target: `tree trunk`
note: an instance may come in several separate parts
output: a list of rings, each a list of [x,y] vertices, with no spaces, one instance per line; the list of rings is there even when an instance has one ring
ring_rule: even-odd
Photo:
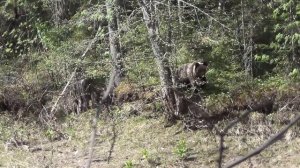
[[[219,0],[218,4],[218,8],[221,14],[222,13],[224,12],[225,5],[225,1],[227,0]]]
[[[297,44],[296,40],[292,39],[291,42],[292,61],[292,65],[293,69],[295,68],[300,69],[300,48]],[[292,1],[293,5],[290,5],[289,14],[289,22],[291,23],[295,23],[296,21],[297,16],[296,16],[297,11],[296,7],[297,5],[297,1]],[[300,31],[299,28],[297,33],[297,29],[292,29],[290,33],[291,35],[292,36],[299,32]]]
[[[244,4],[243,0],[241,0],[241,9],[242,17],[241,15],[242,21],[242,35],[243,51],[242,56],[243,62],[245,73],[248,76],[246,77],[252,78],[252,60],[251,53],[252,55],[252,50],[251,45],[253,44],[248,45],[246,42],[247,38],[246,34],[247,35],[245,27],[245,13]],[[252,26],[251,24],[250,26]],[[250,43],[252,43],[251,41]]]
[[[182,8],[181,4],[181,0],[177,0],[177,8],[178,12],[177,10],[179,25],[180,37],[184,36],[183,35],[182,28],[182,23],[183,25],[182,20],[182,9],[180,8]]]
[[[156,64],[157,64],[160,78],[161,85],[161,89],[164,103],[167,111],[166,116],[167,121],[170,122],[174,122],[175,120],[176,114],[175,116],[176,110],[176,102],[174,90],[172,89],[173,85],[171,76],[171,72],[168,60],[163,53],[163,48],[159,45],[159,41],[157,32],[158,28],[157,24],[156,19],[153,2],[151,0],[148,5],[146,1],[147,0],[139,0],[140,5],[142,9],[144,20],[145,23],[148,30],[148,34],[149,38],[155,58]]]
[[[118,13],[116,12],[119,6],[118,5],[118,0],[106,0],[106,4],[108,23],[109,38],[110,50],[111,58],[112,56],[113,67],[111,71],[110,78],[100,104],[98,106],[96,112],[96,114],[92,122],[92,130],[90,142],[89,153],[89,158],[86,164],[86,168],[90,168],[92,161],[94,148],[96,136],[98,119],[100,115],[101,109],[101,104],[103,104],[107,106],[111,103],[112,99],[111,93],[112,94],[115,87],[120,83],[122,78],[124,75],[122,60],[122,55],[120,51],[120,45],[118,35],[118,30],[117,17]]]
[[[113,64],[113,70],[111,74],[110,80],[114,80],[109,82],[115,86],[119,85],[119,84],[124,76],[124,72],[123,69],[124,67],[122,61],[122,56],[121,52],[120,45],[118,30],[118,24],[117,20],[118,10],[119,5],[118,0],[106,0],[107,17],[108,23],[109,40],[110,48],[110,52]]]
[[[52,3],[52,7],[54,12],[53,15],[54,22],[57,27],[59,27],[59,26],[66,17],[67,10],[66,8],[67,4],[66,6],[67,2],[68,4],[67,0],[54,0]]]

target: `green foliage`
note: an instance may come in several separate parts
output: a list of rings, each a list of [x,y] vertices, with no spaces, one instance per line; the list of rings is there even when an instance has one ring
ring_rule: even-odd
[[[266,88],[270,89],[279,88],[286,85],[290,82],[289,79],[283,76],[277,75],[276,77],[275,75],[270,77],[265,80],[257,80],[257,82],[261,88],[265,88],[266,90]]]
[[[39,1],[26,1],[28,0],[11,1],[7,0],[4,9],[0,13],[5,18],[1,22],[0,31],[1,33],[0,44],[3,43],[4,51],[5,51],[3,56],[0,57],[8,59],[14,58],[17,56],[21,56],[32,50],[36,50],[39,46],[39,37],[38,37],[36,24],[40,24],[47,18],[43,14],[47,13],[47,9],[43,9],[43,4]]]
[[[270,59],[269,55],[264,54],[262,55],[256,55],[254,56],[256,61],[263,62],[269,62],[270,60]]]
[[[125,168],[133,168],[134,167],[133,162],[132,160],[127,160],[125,163]]]
[[[246,76],[243,72],[243,71],[238,72],[235,70],[236,71],[231,70],[227,70],[217,69],[211,68],[207,73],[207,77],[209,84],[209,86],[213,85],[213,87],[207,89],[213,89],[208,91],[211,91],[209,92],[217,93],[221,91],[223,92],[227,92],[233,88],[235,88],[236,85],[247,80],[248,80]]]
[[[148,86],[156,85],[160,83],[158,75],[158,69],[156,68],[152,68],[156,66],[154,60],[152,59],[148,59],[150,60],[142,60],[135,62],[134,61],[130,62],[130,60],[126,65],[125,64],[128,77],[128,80],[132,81],[133,83],[137,83],[141,85]]]
[[[300,38],[299,31],[300,21],[299,23],[300,16],[299,14],[300,10],[299,3],[296,2],[298,1],[292,0],[280,0],[275,3],[278,5],[273,11],[273,18],[276,19],[277,23],[274,27],[275,30],[277,34],[274,43],[272,43],[272,47],[277,50],[277,52],[281,54],[282,59],[284,59],[284,65],[290,67],[290,69],[297,67],[299,68],[300,62],[299,64],[300,57],[299,59],[299,54]]]
[[[167,6],[158,3],[156,14],[159,27],[158,43],[162,48],[162,55],[171,48],[171,52],[165,55],[173,69],[185,63],[204,59],[209,61],[209,70],[207,74],[208,84],[203,91],[203,95],[208,97],[208,104],[212,106],[215,102],[217,107],[222,106],[222,101],[228,98],[228,93],[243,85],[258,87],[280,87],[299,80],[299,49],[300,43],[299,20],[300,6],[296,0],[278,0],[267,3],[263,3],[259,1],[250,0],[250,1],[233,1],[227,3],[222,12],[214,2],[190,2],[200,9],[189,10],[183,7],[179,23],[178,18],[178,6],[171,3],[170,11],[165,10]],[[114,3],[114,0],[104,1],[83,1],[67,0],[64,4],[56,6],[50,0],[18,0],[16,4],[11,0],[1,1],[0,14],[0,40],[1,76],[9,74],[20,74],[19,78],[24,80],[24,88],[30,86],[36,92],[41,92],[41,89],[50,86],[52,91],[56,91],[61,88],[76,67],[80,67],[84,77],[99,79],[100,83],[105,83],[109,76],[109,72],[112,67],[109,48],[107,22],[112,18],[113,11],[106,11],[105,2]],[[160,84],[158,69],[148,37],[148,31],[139,12],[140,8],[136,2],[124,3],[120,6],[112,6],[118,8],[119,19],[118,24],[118,36],[120,40],[126,80],[138,87],[143,86],[156,86]],[[245,75],[243,55],[248,55],[252,62],[253,78]],[[100,26],[99,38],[86,54],[84,59],[80,58],[95,35]],[[20,89],[20,96],[24,99],[33,99],[34,94],[27,90]],[[163,111],[163,104],[159,102],[152,102],[153,111]],[[17,7],[20,16],[15,16],[15,7]],[[202,12],[208,10],[211,18]],[[127,92],[132,88],[126,87]],[[227,15],[229,10],[231,15]],[[59,21],[55,20],[57,16]]]
[[[105,19],[105,15],[104,13],[99,11],[99,9],[103,8],[103,6],[98,4],[96,4],[94,5],[86,8],[82,8],[82,10],[78,11],[74,15],[71,19],[71,24],[72,28],[74,31],[73,37],[77,40],[82,40],[86,38],[88,36],[90,36],[97,32],[98,27],[94,25],[97,24],[95,23],[102,24],[102,21],[103,23]]]
[[[153,111],[158,112],[162,112],[164,110],[164,106],[162,102],[160,101],[157,101],[153,102],[153,108],[154,106]]]
[[[57,47],[58,47],[70,37],[71,33],[71,29],[68,25],[64,25],[60,27],[50,27],[52,26],[46,23],[37,23],[36,25],[37,31],[37,35],[40,39],[41,43],[45,49],[54,49]]]
[[[45,136],[51,141],[53,141],[56,135],[55,131],[53,129],[49,128],[45,131]]]
[[[211,54],[209,58],[210,64],[210,66],[219,70],[234,71],[238,70],[241,66],[239,63],[239,58],[238,60],[236,56],[236,51],[235,47],[230,40],[231,39],[221,39],[218,44],[213,45],[212,48]]]
[[[206,98],[204,103],[206,107],[212,111],[213,112],[215,112],[222,111],[224,107],[228,107],[226,106],[230,103],[231,99],[229,95],[224,93],[219,93],[221,94],[212,94],[210,95]]]
[[[290,76],[292,80],[297,81],[299,82],[300,80],[300,70],[295,68],[294,70],[293,68],[293,71],[289,73],[289,78]]]
[[[178,65],[180,65],[191,62],[192,61],[193,61],[192,57],[193,58],[192,53],[190,53],[190,50],[189,50],[187,45],[184,44],[177,50],[176,55],[173,59],[173,57],[171,57],[171,61]]]
[[[144,149],[141,150],[143,151],[141,151],[143,159],[149,159],[149,155],[150,157],[149,152],[145,147]]]
[[[141,23],[126,31],[121,38],[121,42],[126,46],[124,62],[125,62],[125,70],[127,73],[127,79],[131,81],[140,85],[144,85],[148,86],[155,85],[159,84],[158,69],[154,60],[152,56],[152,51],[149,47],[149,43],[147,37],[145,34],[147,31],[143,23]]]
[[[188,150],[187,145],[185,140],[182,140],[178,141],[178,142],[174,150],[174,153],[181,159],[183,159],[187,157],[187,154]]]

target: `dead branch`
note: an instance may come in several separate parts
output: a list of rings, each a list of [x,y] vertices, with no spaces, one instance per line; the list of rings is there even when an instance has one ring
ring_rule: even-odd
[[[250,107],[238,118],[232,121],[222,130],[221,131],[216,128],[215,129],[220,137],[219,146],[219,150],[218,167],[221,168],[222,166],[223,155],[224,149],[224,138],[226,135],[229,129],[231,128],[239,122],[244,118],[250,114],[251,112],[260,110],[261,109],[266,106],[266,103],[260,103],[260,104],[253,106],[255,107]]]
[[[300,114],[298,114],[291,122],[276,134],[273,136],[263,144],[257,148],[251,151],[246,155],[234,161],[233,162],[226,165],[225,168],[229,168],[233,167],[254,156],[260,153],[271,145],[273,144],[282,138],[283,136],[289,129],[291,127],[295,124],[300,120]]]
[[[231,29],[226,26],[218,20],[202,10],[196,6],[190,3],[186,2],[182,0],[178,0],[178,3],[182,2],[183,3],[196,9],[205,15],[210,18],[214,21],[218,23],[223,27],[227,29],[229,31],[233,31]]]
[[[220,137],[219,146],[219,150],[218,167],[221,168],[222,166],[223,155],[224,149],[224,138],[226,135],[229,129],[233,127],[233,126],[239,122],[248,115],[255,110],[251,109],[253,108],[250,109],[246,111],[238,118],[230,122],[224,129],[220,131],[216,128],[215,128]]]

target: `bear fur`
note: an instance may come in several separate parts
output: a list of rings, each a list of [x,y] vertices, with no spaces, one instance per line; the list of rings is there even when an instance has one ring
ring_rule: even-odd
[[[179,84],[184,84],[184,85],[196,87],[197,86],[204,86],[206,83],[206,75],[205,77],[208,67],[208,63],[205,61],[201,62],[194,62],[185,64],[181,66],[176,70],[176,74],[175,75]]]

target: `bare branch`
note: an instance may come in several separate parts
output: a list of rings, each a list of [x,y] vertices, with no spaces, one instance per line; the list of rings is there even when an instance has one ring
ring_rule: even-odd
[[[220,131],[216,128],[215,129],[219,135],[220,137],[219,146],[219,150],[218,167],[221,168],[222,166],[223,155],[224,149],[224,138],[226,135],[229,129],[231,128],[239,122],[244,118],[250,114],[251,112],[256,111],[262,108],[266,105],[265,103],[261,103],[252,107],[249,106],[247,110],[238,118],[230,122],[224,129]]]
[[[222,166],[223,155],[224,149],[224,138],[230,128],[231,128],[252,112],[255,110],[251,108],[250,109],[246,111],[238,118],[232,121],[221,131],[220,131],[216,128],[215,128],[220,137],[219,146],[219,150],[218,167],[221,168]]]
[[[291,127],[295,124],[300,120],[300,114],[298,114],[292,121],[279,132],[273,136],[263,144],[257,148],[253,150],[243,157],[240,158],[234,161],[233,162],[226,165],[225,168],[230,168],[235,166],[241,163],[249,158],[258,154],[274,143],[281,139],[283,136],[288,130]]]
[[[178,2],[181,2],[192,7],[196,9],[213,20],[214,21],[218,23],[223,27],[230,31],[233,31],[228,27],[226,26],[218,20],[202,10],[196,6],[190,3],[186,2],[182,0],[178,0]]]
[[[288,106],[289,105],[294,102],[294,101],[300,97],[300,96],[297,96],[295,97],[291,100],[286,103],[283,107],[278,110],[278,112],[280,112],[286,109]]]

